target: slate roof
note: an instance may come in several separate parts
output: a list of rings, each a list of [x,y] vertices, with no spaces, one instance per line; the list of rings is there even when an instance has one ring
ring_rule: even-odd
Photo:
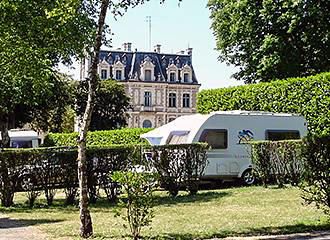
[[[125,66],[125,81],[143,81],[139,76],[141,75],[140,69],[140,65],[144,62],[145,58],[150,57],[151,61],[155,66],[154,71],[156,81],[167,81],[166,69],[172,62],[180,69],[186,64],[190,66],[192,70],[192,84],[198,84],[198,83],[192,64],[192,59],[190,55],[182,54],[168,54],[153,52],[142,52],[134,51],[136,52],[114,51],[109,51],[101,50],[100,55],[100,63],[104,60],[111,65],[120,60]],[[180,75],[178,81],[181,82]]]

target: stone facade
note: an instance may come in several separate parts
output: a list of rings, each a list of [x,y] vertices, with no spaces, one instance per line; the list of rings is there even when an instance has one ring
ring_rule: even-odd
[[[101,51],[100,58],[100,63],[98,67],[98,72],[101,79],[106,79],[111,78],[115,79],[124,85],[127,95],[130,96],[132,109],[129,112],[128,127],[132,128],[151,127],[158,127],[171,121],[180,116],[190,114],[196,113],[196,96],[199,89],[200,85],[197,81],[192,64],[192,49],[190,48],[186,52],[181,52],[178,54],[165,54],[160,52],[160,45],[157,45],[154,52],[145,52],[131,51],[131,43],[124,43],[124,50],[108,51]],[[82,65],[81,78],[85,77],[86,72],[84,63]]]

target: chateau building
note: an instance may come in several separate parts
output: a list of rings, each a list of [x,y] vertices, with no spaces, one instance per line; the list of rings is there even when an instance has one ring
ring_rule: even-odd
[[[120,50],[101,51],[98,72],[101,80],[112,78],[124,84],[127,95],[130,96],[132,109],[129,112],[128,127],[133,128],[151,128],[158,127],[169,122],[182,115],[191,114],[196,112],[196,96],[200,86],[196,78],[192,64],[192,47],[177,54],[166,54],[161,52],[161,46],[156,44],[154,52],[146,52],[132,51],[131,47],[131,43],[125,43]],[[81,78],[85,78],[86,69],[85,64],[81,65]]]

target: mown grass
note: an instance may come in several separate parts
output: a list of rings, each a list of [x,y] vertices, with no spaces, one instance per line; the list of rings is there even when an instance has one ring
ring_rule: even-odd
[[[306,206],[302,204],[299,190],[291,187],[281,189],[256,187],[247,187],[200,191],[197,196],[190,196],[181,191],[176,198],[171,198],[164,192],[156,192],[155,207],[155,217],[150,228],[143,229],[143,237],[150,239],[180,239],[184,240],[193,239],[205,239],[218,237],[280,234],[302,232],[317,230],[330,230],[330,224],[324,214],[312,206]],[[23,193],[19,193],[15,198],[16,205],[8,209],[0,208],[1,212],[10,217],[20,219],[27,225],[34,225],[42,231],[48,234],[50,239],[79,239],[79,210],[77,206],[64,206],[64,195],[58,196],[53,207],[46,207],[46,201],[42,198],[38,200],[35,208],[29,209],[24,202],[26,199]],[[120,218],[115,218],[113,211],[116,205],[108,203],[106,199],[102,198],[97,203],[90,206],[94,227],[94,239],[127,239],[130,232],[122,227],[124,221]]]

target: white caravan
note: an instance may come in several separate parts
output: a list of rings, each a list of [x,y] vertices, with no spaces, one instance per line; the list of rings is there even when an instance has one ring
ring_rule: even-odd
[[[39,142],[38,133],[34,131],[30,130],[22,130],[16,129],[12,129],[8,131],[8,132],[10,140],[10,147],[13,148],[35,148],[39,146]],[[1,133],[0,135],[0,142],[1,140]]]
[[[304,117],[293,114],[281,113],[261,112],[243,111],[237,110],[235,111],[220,111],[207,114],[197,114],[180,117],[169,123],[140,136],[147,139],[150,144],[154,145],[177,144],[200,142],[207,142],[211,147],[207,154],[209,163],[204,172],[203,180],[214,179],[218,179],[225,180],[237,178],[241,178],[247,186],[254,182],[254,178],[251,173],[252,166],[248,142],[252,140],[274,140],[299,139],[307,134],[307,124]]]

